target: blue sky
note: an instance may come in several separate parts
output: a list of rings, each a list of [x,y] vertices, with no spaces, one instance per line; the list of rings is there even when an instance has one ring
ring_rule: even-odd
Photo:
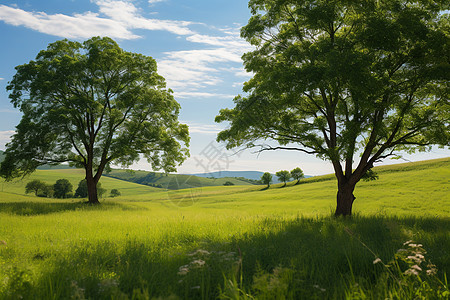
[[[221,170],[254,170],[274,172],[283,169],[291,170],[299,165],[309,175],[332,173],[331,165],[305,154],[289,152],[274,152],[257,155],[248,150],[236,155],[215,142],[216,134],[227,124],[214,124],[214,118],[221,108],[233,106],[232,98],[241,92],[242,84],[251,77],[243,69],[240,56],[252,48],[239,37],[239,28],[246,24],[250,16],[246,0],[86,0],[16,1],[2,0],[0,4],[0,38],[2,42],[0,49],[0,150],[4,148],[20,119],[21,115],[9,102],[5,87],[14,74],[14,67],[34,59],[37,53],[50,43],[63,38],[82,41],[94,36],[108,36],[116,40],[123,49],[151,56],[158,62],[159,73],[166,78],[167,84],[174,92],[175,97],[182,107],[180,120],[190,126],[191,138],[191,158],[178,168],[180,173],[210,172]],[[432,153],[409,156],[405,155],[408,160],[419,160],[450,156],[449,150],[433,149]],[[134,168],[149,169],[148,163],[140,162]]]

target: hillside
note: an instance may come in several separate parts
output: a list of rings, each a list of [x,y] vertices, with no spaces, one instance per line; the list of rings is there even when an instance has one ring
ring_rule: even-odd
[[[354,218],[336,219],[331,217],[336,200],[336,180],[330,175],[306,179],[303,184],[274,184],[268,190],[264,185],[212,186],[193,189],[171,190],[158,189],[111,178],[101,178],[106,188],[119,188],[124,196],[102,199],[99,206],[84,205],[80,199],[50,199],[23,194],[27,180],[40,179],[51,183],[60,178],[68,178],[75,184],[83,175],[81,170],[39,170],[23,180],[12,183],[0,182],[0,247],[0,299],[127,299],[136,294],[136,299],[160,298],[166,299],[175,295],[181,299],[202,299],[201,288],[208,292],[204,299],[214,299],[240,279],[243,283],[242,290],[253,292],[256,300],[260,294],[253,283],[270,285],[267,289],[292,286],[300,293],[292,299],[360,299],[363,292],[370,299],[388,299],[386,291],[397,286],[398,278],[404,279],[407,266],[399,265],[402,269],[388,269],[381,264],[374,264],[374,259],[391,264],[408,242],[422,248],[427,260],[421,266],[425,276],[406,278],[414,280],[407,294],[397,299],[413,299],[424,282],[427,291],[448,291],[443,284],[450,269],[448,229],[450,225],[450,158],[381,167],[376,169],[381,178],[376,181],[359,183],[355,191]],[[437,271],[436,277],[431,277],[426,273],[430,260]],[[264,299],[276,299],[278,294],[272,294]],[[430,296],[422,299],[447,299]]]
[[[84,170],[78,169],[54,169],[50,170],[38,170],[23,179],[19,178],[9,182],[5,182],[0,179],[1,187],[0,191],[14,194],[25,195],[25,186],[29,181],[37,179],[45,182],[48,184],[54,184],[59,179],[68,179],[72,184],[74,191],[78,185],[79,181],[84,178]],[[114,188],[119,190],[123,196],[132,196],[146,194],[161,190],[156,188],[141,185],[111,178],[102,177],[100,181],[103,188],[107,189],[108,192]]]
[[[170,174],[166,175],[161,173],[142,171],[114,170],[104,176],[118,179],[145,185],[158,187],[173,190],[201,187],[216,186],[223,186],[228,181],[236,185],[252,185],[248,182],[234,178],[207,178],[188,175]]]

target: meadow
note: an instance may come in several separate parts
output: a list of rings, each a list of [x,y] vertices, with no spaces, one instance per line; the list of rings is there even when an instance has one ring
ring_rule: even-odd
[[[60,178],[67,178],[75,185],[82,177],[81,170],[40,170],[22,181],[1,184],[0,201],[0,299],[322,299],[449,299],[447,276],[450,272],[450,192],[450,159],[437,160],[381,167],[377,169],[380,180],[359,183],[355,192],[354,217],[345,219],[331,217],[335,203],[336,183],[332,176],[312,177],[296,185],[293,181],[285,187],[278,183],[267,190],[264,186],[205,187],[187,190],[164,190],[109,178],[102,178],[102,186],[107,189],[118,188],[123,196],[103,199],[100,206],[88,206],[79,199],[46,199],[24,194],[24,186],[28,180],[39,179],[52,183]]]

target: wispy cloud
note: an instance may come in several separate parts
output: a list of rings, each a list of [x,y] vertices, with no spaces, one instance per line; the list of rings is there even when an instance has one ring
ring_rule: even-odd
[[[235,95],[227,94],[214,93],[206,92],[174,92],[175,99],[176,98],[229,98],[231,99],[235,97]]]
[[[250,46],[239,37],[239,25],[235,24],[235,27],[217,28],[210,25],[202,24],[208,27],[208,33],[214,32],[218,34],[202,34],[191,29],[192,22],[176,20],[166,20],[144,17],[144,11],[135,5],[136,1],[122,0],[90,0],[99,7],[97,12],[89,11],[72,15],[58,14],[48,14],[44,12],[26,11],[16,6],[0,5],[0,21],[16,26],[23,26],[46,34],[73,39],[85,39],[94,36],[108,36],[113,38],[127,40],[141,38],[135,30],[156,30],[169,32],[180,37],[184,37],[188,42],[199,45],[190,50],[164,52],[161,58],[157,59],[159,73],[166,78],[169,87],[175,91],[177,96],[182,98],[191,97],[205,98],[210,97],[231,97],[230,95],[218,94],[205,91],[221,84],[227,76],[249,77],[242,67],[241,58],[242,54],[251,50]],[[148,0],[150,5],[167,0]],[[147,11],[147,16],[151,13]]]
[[[2,80],[4,80],[4,78],[0,78],[0,82]]]
[[[150,0],[147,2],[151,5],[155,4],[156,3],[164,2],[167,0]]]
[[[98,0],[93,2],[99,6],[99,12],[95,13],[90,11],[79,14],[68,15],[62,14],[54,14],[50,15],[43,12],[32,12],[23,10],[19,8],[4,5],[0,5],[0,19],[8,24],[16,26],[23,26],[47,34],[66,38],[83,39],[98,35],[127,40],[141,37],[131,31],[135,29],[158,30],[167,31],[179,35],[195,34],[188,27],[192,22],[181,21],[150,19],[146,18],[141,15],[139,10],[133,3],[125,1],[107,0]]]
[[[181,123],[184,123],[188,125],[190,133],[210,134],[216,135],[216,134],[222,130],[224,129],[218,125],[214,124],[203,124],[191,122],[185,122],[181,121]]]
[[[188,92],[196,92],[200,89],[209,88],[222,82],[224,74],[228,74],[232,76],[243,76],[250,77],[242,67],[241,55],[246,52],[252,49],[247,43],[240,38],[238,29],[229,28],[221,29],[216,29],[218,36],[197,34],[187,35],[186,40],[195,43],[208,47],[208,49],[200,49],[185,51],[180,51],[166,52],[164,57],[158,61],[159,71],[168,81],[168,86],[172,87],[175,91],[182,89],[186,96]],[[228,97],[229,95],[223,96]]]
[[[13,130],[9,130],[5,131],[0,131],[0,149],[5,149],[6,147],[5,145],[11,140],[11,136],[16,132]]]

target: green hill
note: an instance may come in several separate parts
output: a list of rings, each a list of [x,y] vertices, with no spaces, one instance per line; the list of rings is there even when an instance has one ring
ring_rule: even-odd
[[[209,178],[199,177],[192,175],[188,175],[170,174],[166,175],[162,173],[143,171],[114,170],[104,176],[118,179],[145,185],[163,188],[173,190],[213,186],[223,186],[226,182],[230,182],[234,185],[253,185],[249,182],[235,178],[230,178],[226,177],[222,178]]]
[[[56,180],[64,178],[69,180],[73,186],[74,192],[78,184],[84,177],[84,170],[80,169],[54,169],[50,170],[38,170],[22,179],[20,178],[7,183],[0,179],[0,191],[4,193],[25,195],[25,186],[29,181],[37,179],[45,182],[48,184],[54,184]],[[103,188],[107,189],[108,193],[112,189],[118,189],[122,195],[127,196],[147,194],[152,192],[159,191],[157,188],[145,186],[112,178],[102,177],[100,181]]]

